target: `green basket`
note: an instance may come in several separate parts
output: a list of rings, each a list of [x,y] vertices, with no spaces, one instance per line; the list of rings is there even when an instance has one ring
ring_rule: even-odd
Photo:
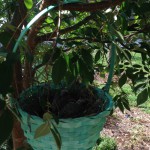
[[[62,145],[61,150],[85,150],[90,149],[95,145],[96,141],[99,137],[99,134],[103,127],[106,121],[106,117],[110,114],[110,110],[111,110],[113,106],[113,102],[111,96],[108,94],[110,85],[112,78],[114,66],[115,54],[115,46],[112,42],[111,59],[109,77],[108,75],[108,80],[104,89],[105,90],[98,89],[97,87],[97,93],[100,97],[101,98],[106,100],[107,101],[107,105],[104,111],[94,116],[89,116],[71,119],[60,119],[59,121],[59,125],[55,124],[61,136],[62,141]],[[29,114],[19,109],[20,112],[22,116],[22,127],[24,131],[24,133],[27,138],[28,143],[32,146],[34,150],[56,150],[57,148],[55,141],[52,135],[50,134],[47,135],[39,138],[38,139],[34,139],[35,130],[43,123],[43,119],[39,117],[31,115],[29,121]],[[57,6],[49,6],[43,10],[32,19],[25,28],[22,32],[17,41],[14,47],[13,52],[17,52],[16,51],[23,37],[29,29],[38,19],[40,17],[49,11],[56,7]],[[31,92],[29,88],[23,93],[26,93]],[[112,37],[112,41],[114,40],[114,37]],[[23,97],[23,94],[21,94],[21,97]]]
[[[113,106],[113,102],[111,96],[102,90],[101,89],[95,88],[96,92],[101,100],[101,98],[106,99],[107,103],[107,104],[104,111],[94,116],[89,116],[77,118],[61,119],[59,120],[59,124],[57,125],[54,120],[52,120],[59,132],[61,136],[62,143],[61,150],[85,150],[90,149],[96,144],[96,140],[99,138],[100,131],[102,130],[104,125],[106,121],[106,117],[110,114],[110,110],[111,110]],[[29,114],[19,109],[20,112],[22,117],[22,125],[21,125],[28,142],[33,148],[35,150],[56,150],[57,148],[55,141],[51,133],[45,136],[35,139],[34,138],[35,131],[40,125],[44,123],[43,119],[39,117],[32,115],[31,115],[29,120]],[[21,96],[22,98],[24,94],[26,94],[30,92],[29,88],[26,93],[25,91]]]

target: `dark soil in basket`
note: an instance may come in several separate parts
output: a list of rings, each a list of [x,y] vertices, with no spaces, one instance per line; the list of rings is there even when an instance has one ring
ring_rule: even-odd
[[[99,113],[103,111],[106,106],[106,101],[101,98],[98,95],[96,91],[93,87],[88,87],[88,88],[82,85],[78,84],[75,85],[70,88],[63,87],[59,88],[50,88],[50,86],[44,85],[36,89],[36,93],[34,90],[30,90],[30,92],[28,92],[24,93],[23,97],[20,98],[19,103],[21,109],[27,112],[31,115],[35,115],[43,118],[43,114],[48,110],[53,114],[59,118],[73,118],[98,114]]]

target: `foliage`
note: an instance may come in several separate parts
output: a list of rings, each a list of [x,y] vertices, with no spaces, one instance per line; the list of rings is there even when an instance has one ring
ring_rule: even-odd
[[[10,136],[13,126],[13,114],[11,112],[6,106],[5,102],[0,99],[0,111],[1,109],[0,114],[0,127],[1,131],[0,138],[0,143],[2,143],[6,141],[6,139]],[[6,129],[8,130],[5,130]]]
[[[108,137],[104,136],[106,137],[100,137],[98,140],[97,146],[96,146],[91,150],[116,150],[117,149],[117,145],[115,140],[112,138]]]
[[[108,3],[104,1],[97,2],[97,7],[100,2],[102,9],[95,11],[80,11],[70,10],[70,8],[77,5],[79,7],[85,4],[85,1],[68,1],[75,4],[68,4],[61,7],[61,5],[43,17],[37,18],[37,22],[30,28],[21,41],[17,50],[17,53],[12,54],[13,48],[24,26],[32,20],[35,14],[37,14],[47,6],[47,3],[43,4],[44,1],[24,0],[24,3],[14,0],[1,0],[0,3],[0,81],[0,93],[1,97],[0,102],[2,103],[7,99],[6,97],[8,93],[12,93],[17,98],[22,91],[32,85],[37,84],[40,82],[53,82],[56,84],[60,84],[63,80],[70,84],[77,80],[83,82],[88,85],[93,83],[96,72],[100,72],[100,77],[102,78],[109,73],[110,65],[110,51],[112,43],[116,45],[116,53],[115,74],[118,78],[118,83],[112,83],[111,87],[117,93],[114,97],[115,104],[123,111],[126,109],[130,110],[127,95],[123,90],[123,86],[128,82],[137,96],[137,105],[140,105],[147,101],[150,97],[150,43],[149,39],[150,35],[150,0],[140,0],[136,1],[132,0],[121,1],[118,6],[113,5],[105,7],[104,6]],[[0,106],[0,121],[4,118],[3,123],[9,120],[11,122],[5,135],[0,142],[0,144],[9,136],[12,130],[12,124],[13,122],[12,115],[6,105],[5,111]],[[135,54],[139,54],[140,58],[139,62],[134,62],[133,58]],[[96,2],[90,1],[87,5],[92,5]],[[68,7],[68,11],[62,10]]]

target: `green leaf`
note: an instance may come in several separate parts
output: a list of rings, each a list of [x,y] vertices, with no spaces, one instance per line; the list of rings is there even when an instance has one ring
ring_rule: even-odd
[[[126,73],[127,77],[131,79],[132,81],[132,82],[136,80],[137,79],[137,75],[135,73],[134,75],[135,69],[136,68],[132,68],[128,67],[126,71]]]
[[[52,134],[55,140],[56,144],[58,148],[58,150],[62,149],[61,148],[61,143],[57,135],[53,129],[51,129]]]
[[[0,56],[5,57],[6,57],[8,53],[7,54],[7,50],[3,47],[1,47],[0,50]]]
[[[15,41],[13,37],[12,39],[12,34],[8,32],[4,31],[6,32],[1,32],[0,35],[0,41],[3,45],[5,48],[10,41],[11,39],[11,44],[15,44]]]
[[[73,56],[69,59],[69,68],[71,72],[75,77],[77,72],[78,72],[77,69],[77,61],[79,58],[79,56],[77,55],[78,54],[73,52]]]
[[[149,97],[150,99],[150,87],[148,87],[148,91]]]
[[[45,64],[50,60],[51,56],[51,51],[50,53],[49,51],[45,53],[43,57],[42,64]]]
[[[137,101],[137,105],[140,105],[147,101],[148,97],[148,89],[146,88],[138,94]]]
[[[27,9],[31,9],[33,6],[33,1],[31,0],[24,0],[24,3]]]
[[[122,102],[119,98],[117,105],[122,112],[124,113],[124,107]]]
[[[121,77],[119,79],[119,87],[121,87],[126,83],[127,79],[127,77],[125,73],[123,73]]]
[[[94,79],[94,71],[89,69],[88,68],[85,62],[81,59],[78,60],[79,64],[79,72],[81,77],[84,83],[85,81],[85,83],[92,82]]]
[[[53,62],[59,58],[61,54],[61,49],[59,48],[55,48],[54,51],[52,58],[52,62]]]
[[[150,3],[148,2],[144,3],[143,2],[140,6],[139,10],[140,12],[140,14],[142,14],[150,12],[150,8],[149,10],[150,6]]]
[[[66,80],[69,84],[70,83],[74,80],[75,80],[75,76],[69,71],[67,71],[66,76]]]
[[[100,50],[98,50],[95,56],[95,62],[97,62],[100,58]]]
[[[87,66],[92,67],[93,63],[93,59],[91,54],[88,50],[84,49],[81,50],[81,55],[83,59]]]
[[[10,52],[12,53],[8,53],[6,59],[9,64],[13,64],[17,62],[20,58],[20,55],[18,53],[14,53]]]
[[[50,133],[50,124],[47,122],[41,125],[36,129],[34,137],[35,139],[46,135]]]
[[[9,23],[6,23],[2,26],[4,27],[11,30],[11,31],[15,32],[17,28],[13,25]]]
[[[117,31],[116,29],[115,32],[118,38],[120,38],[123,42],[124,40],[124,38],[122,34],[120,33],[122,32]]]
[[[58,84],[64,77],[67,71],[67,64],[64,58],[62,57],[60,57],[60,58],[56,60],[53,66],[52,71],[52,78],[55,84]]]
[[[100,33],[98,29],[94,27],[84,27],[86,28],[82,28],[80,32],[81,35],[86,36],[92,38],[92,37],[97,38],[101,37],[100,36]]]
[[[43,118],[44,121],[47,121],[52,119],[53,117],[49,112],[45,112],[47,113],[44,113]]]
[[[52,122],[52,126],[54,127],[51,128],[51,132],[55,140],[57,146],[59,150],[61,149],[62,142],[61,139],[60,135],[57,129]]]
[[[6,102],[4,100],[0,99],[0,111],[4,110],[5,106],[6,106]]]
[[[1,63],[0,66],[0,93],[5,95],[10,89],[11,81],[12,83],[13,74],[13,70],[12,66],[9,62],[5,61]]]
[[[138,90],[144,89],[146,87],[146,83],[144,82],[140,83],[139,83],[134,86],[134,89],[135,93],[139,91]]]
[[[4,141],[5,143],[5,141],[10,135],[12,131],[13,127],[13,116],[11,112],[7,109],[6,109],[2,111],[1,109],[0,114],[0,146]]]
[[[46,52],[44,54],[42,63],[45,64],[49,62],[50,61],[54,62],[55,60],[59,58],[61,53],[61,49],[59,48],[55,48],[54,51],[51,49],[50,49]]]
[[[130,111],[130,107],[129,102],[127,99],[123,99],[123,102],[122,102],[125,108]]]

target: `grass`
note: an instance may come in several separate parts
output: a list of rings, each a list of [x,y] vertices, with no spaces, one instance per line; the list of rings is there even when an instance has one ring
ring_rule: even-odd
[[[115,139],[107,136],[103,136],[105,137],[100,137],[97,142],[97,144],[95,147],[94,146],[92,150],[116,150],[117,149],[117,145]]]

